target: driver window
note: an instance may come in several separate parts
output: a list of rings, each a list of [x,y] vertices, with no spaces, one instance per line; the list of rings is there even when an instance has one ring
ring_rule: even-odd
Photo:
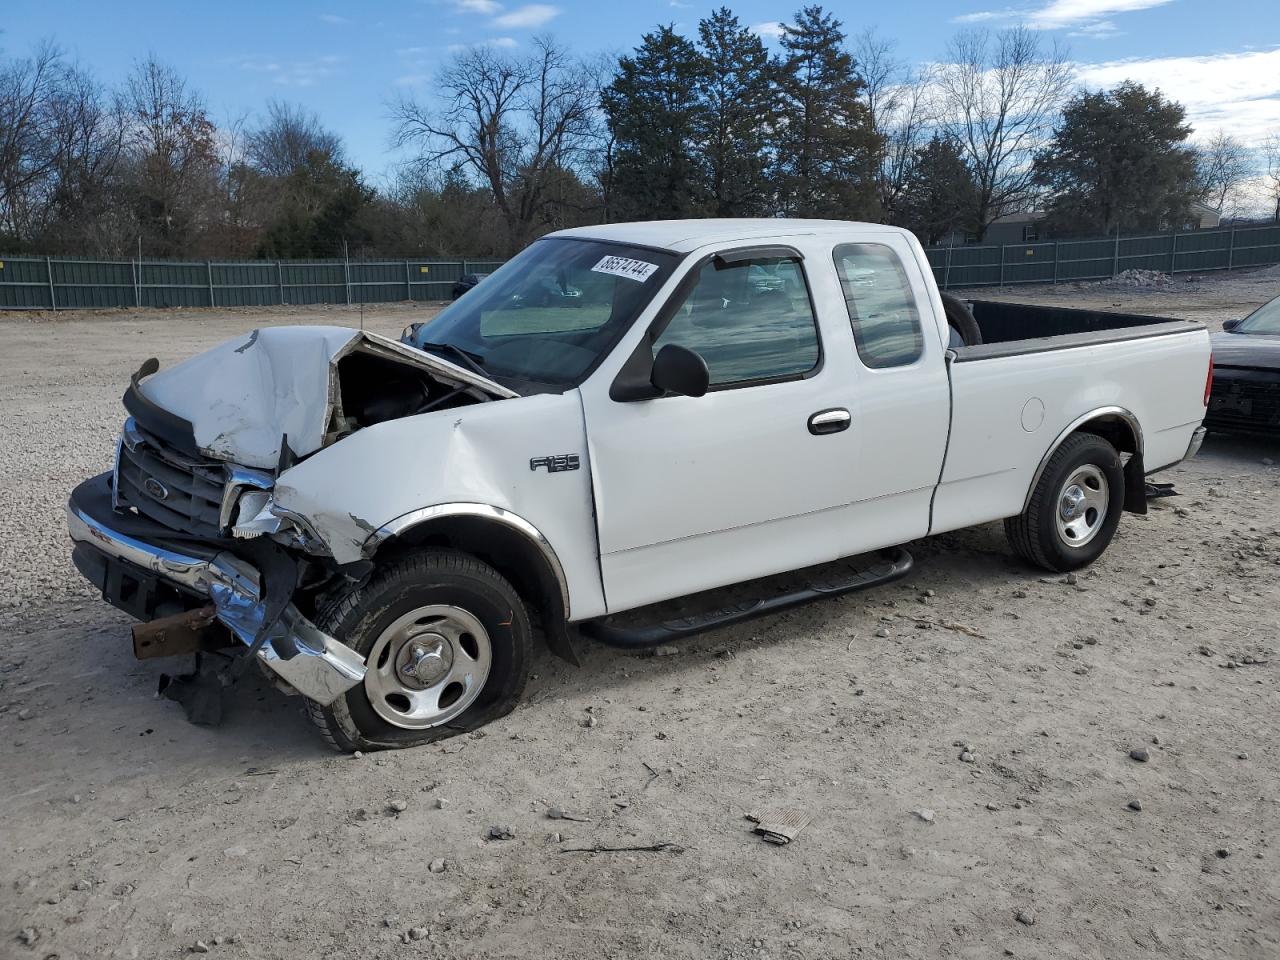
[[[718,265],[714,259],[701,266],[696,284],[653,345],[654,354],[671,342],[698,352],[707,363],[711,386],[742,385],[799,377],[816,368],[820,353],[817,330],[806,281],[797,258],[764,258]]]

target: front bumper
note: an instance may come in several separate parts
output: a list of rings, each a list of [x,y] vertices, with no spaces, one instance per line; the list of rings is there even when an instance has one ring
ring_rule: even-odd
[[[174,542],[162,543],[116,528],[133,526],[133,519],[110,509],[109,475],[103,475],[78,486],[67,505],[68,530],[76,550],[76,566],[103,591],[104,598],[135,616],[146,617],[144,585],[153,578],[179,594],[213,604],[217,617],[239,641],[251,648],[264,620],[267,605],[261,592],[262,577],[251,564],[227,551]],[[362,681],[366,670],[363,658],[349,647],[318,629],[291,602],[272,626],[257,652],[258,659],[299,693],[325,706]]]

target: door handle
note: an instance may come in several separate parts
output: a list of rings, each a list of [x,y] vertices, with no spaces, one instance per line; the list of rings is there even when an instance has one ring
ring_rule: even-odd
[[[808,420],[808,431],[814,435],[823,435],[841,432],[848,428],[851,422],[851,416],[848,410],[843,408],[831,408],[814,413]]]

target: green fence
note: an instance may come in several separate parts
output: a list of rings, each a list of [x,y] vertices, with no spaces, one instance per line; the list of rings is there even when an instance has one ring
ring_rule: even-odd
[[[42,257],[0,257],[0,309],[56,309],[132,307],[228,307],[448,300],[454,283],[465,273],[494,271],[503,261],[482,259],[366,261],[321,260],[311,261],[121,261]]]
[[[932,247],[926,251],[939,287],[988,286],[1028,283],[1050,283],[1105,279],[1130,269],[1159,271],[1171,274],[1235,269],[1280,263],[1280,225],[1215,229],[1172,234],[986,246]]]
[[[0,257],[0,310],[136,307],[230,307],[447,300],[453,285],[464,273],[488,273],[500,266],[502,260],[442,259],[359,261],[143,261],[32,257]],[[1233,269],[1280,263],[1280,224],[1143,236],[987,246],[932,247],[926,251],[937,282],[943,288],[1106,279],[1129,269],[1161,271],[1171,274]]]

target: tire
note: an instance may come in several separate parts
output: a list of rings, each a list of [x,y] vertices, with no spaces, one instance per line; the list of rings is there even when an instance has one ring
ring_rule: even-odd
[[[948,294],[941,294],[947,322],[960,338],[965,346],[973,346],[982,344],[983,340],[981,331],[972,313],[962,300]]]
[[[340,751],[410,748],[473,730],[511,711],[522,693],[530,670],[532,635],[528,614],[516,590],[497,571],[468,554],[444,549],[423,551],[381,567],[365,585],[329,600],[317,611],[316,626],[349,645],[367,659],[366,679],[327,707],[308,701],[307,710],[329,744]]]
[[[1105,551],[1117,530],[1124,504],[1124,474],[1119,455],[1110,443],[1095,434],[1077,433],[1068,437],[1049,460],[1024,512],[1005,521],[1006,534],[1015,552],[1030,563],[1055,572],[1066,572],[1090,565]],[[1070,517],[1062,515],[1070,508]]]

